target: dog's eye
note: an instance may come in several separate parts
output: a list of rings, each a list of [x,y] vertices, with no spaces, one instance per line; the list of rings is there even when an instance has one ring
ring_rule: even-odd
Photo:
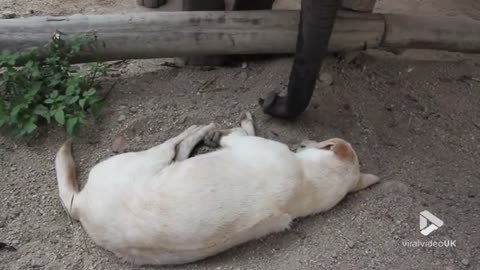
[[[334,145],[335,144],[328,144],[324,146],[319,149],[328,150],[332,150],[332,149]]]
[[[301,149],[306,148],[306,145],[302,144],[298,147]]]

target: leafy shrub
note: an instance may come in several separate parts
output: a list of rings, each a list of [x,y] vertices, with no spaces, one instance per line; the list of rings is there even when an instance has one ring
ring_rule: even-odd
[[[96,43],[92,34],[65,40],[60,33],[55,33],[52,37],[51,42],[44,47],[18,52],[3,51],[0,55],[0,128],[11,132],[19,137],[32,133],[42,124],[56,123],[64,127],[69,134],[75,134],[81,126],[88,123],[88,117],[96,114],[102,102],[97,93],[98,84],[96,81],[98,74],[107,72],[105,66],[98,64],[89,65],[85,71],[78,66],[70,64],[72,57],[82,50],[90,48]],[[42,52],[47,56],[42,58],[38,55]],[[26,63],[21,66],[16,66],[19,62]]]

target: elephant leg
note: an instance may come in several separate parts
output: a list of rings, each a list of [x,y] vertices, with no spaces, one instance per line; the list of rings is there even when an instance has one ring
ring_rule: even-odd
[[[183,11],[225,11],[225,4],[224,0],[183,0]],[[199,66],[222,66],[225,62],[225,56],[192,56],[190,57],[184,57],[183,60],[186,65]]]
[[[301,114],[309,104],[321,66],[322,61],[327,53],[328,46],[340,0],[302,0],[302,9],[294,61],[290,76],[287,96],[278,96],[277,93],[270,93],[266,100],[260,99],[260,103],[263,107],[264,112],[275,117],[288,118],[292,118]]]
[[[219,10],[225,10],[225,5],[224,0],[183,0],[183,10],[186,11],[200,11]]]
[[[274,2],[274,0],[259,0],[255,1],[249,0],[236,0],[233,9],[236,10],[267,10],[271,9]]]
[[[144,6],[148,8],[157,8],[165,4],[166,2],[166,0],[137,0],[137,4],[141,6]]]

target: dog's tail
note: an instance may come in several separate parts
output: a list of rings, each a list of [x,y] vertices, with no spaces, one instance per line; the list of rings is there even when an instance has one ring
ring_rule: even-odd
[[[76,201],[78,201],[79,190],[77,181],[76,177],[76,173],[75,164],[72,155],[71,148],[72,140],[70,139],[61,147],[56,156],[55,164],[60,198],[64,207],[68,213],[73,219],[77,220],[79,219],[77,206]]]

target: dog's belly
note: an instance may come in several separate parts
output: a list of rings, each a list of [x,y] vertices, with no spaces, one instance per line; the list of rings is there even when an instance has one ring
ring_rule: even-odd
[[[96,185],[90,185],[83,198],[90,202],[82,217],[81,221],[85,229],[95,242],[123,257],[135,262],[160,264],[183,263],[200,259],[217,253],[238,244],[287,228],[291,220],[290,215],[282,210],[284,205],[289,201],[302,173],[298,161],[291,153],[266,151],[251,151],[247,156],[230,149],[203,155],[170,166],[148,179],[138,179],[131,181],[124,179],[102,179],[103,183],[99,186],[111,185],[107,195],[105,189],[96,191]],[[124,186],[116,186],[120,181]]]

